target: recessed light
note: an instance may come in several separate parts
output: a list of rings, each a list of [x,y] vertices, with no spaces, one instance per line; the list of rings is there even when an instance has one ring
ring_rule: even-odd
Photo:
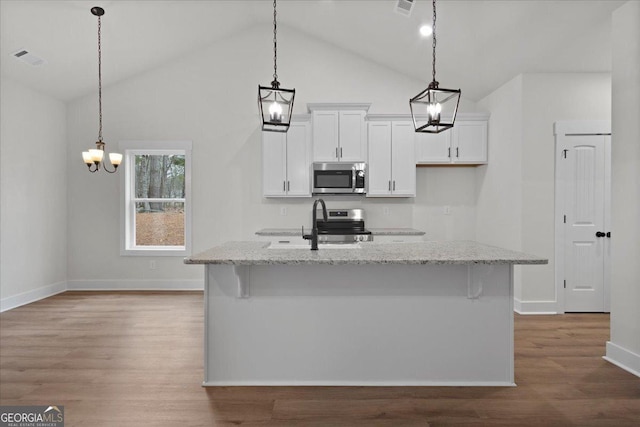
[[[432,30],[431,26],[425,24],[420,27],[419,31],[422,37],[428,37],[432,35]]]

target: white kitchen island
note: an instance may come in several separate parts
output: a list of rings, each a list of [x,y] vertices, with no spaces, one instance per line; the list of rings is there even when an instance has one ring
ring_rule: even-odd
[[[186,264],[205,264],[205,342],[204,385],[453,385],[514,386],[513,317],[513,264],[546,264],[547,260],[526,254],[471,242],[431,242],[388,244],[363,243],[360,248],[331,248],[321,245],[318,251],[303,249],[269,249],[269,242],[230,242],[185,259]]]

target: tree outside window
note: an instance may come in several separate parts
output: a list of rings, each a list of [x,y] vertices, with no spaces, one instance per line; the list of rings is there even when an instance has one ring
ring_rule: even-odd
[[[177,251],[176,255],[183,255],[187,247],[188,214],[189,170],[189,156],[187,150],[149,149],[125,149],[126,174],[125,227],[125,251],[156,251],[160,252]]]

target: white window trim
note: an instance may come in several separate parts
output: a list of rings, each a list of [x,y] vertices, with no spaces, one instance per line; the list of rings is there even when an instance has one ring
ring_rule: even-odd
[[[141,141],[128,140],[119,142],[119,149],[123,156],[123,172],[120,176],[122,194],[120,212],[121,231],[120,236],[120,256],[167,256],[182,257],[191,255],[192,245],[192,204],[191,181],[192,174],[191,170],[192,164],[191,159],[192,141]],[[134,227],[134,221],[129,221],[131,214],[131,195],[134,190],[131,185],[131,180],[128,179],[132,172],[132,156],[143,153],[156,155],[175,154],[185,154],[185,196],[184,200],[185,228],[185,246],[161,246],[127,247],[128,236],[133,232],[126,226]],[[161,199],[165,201],[170,201],[175,199]]]

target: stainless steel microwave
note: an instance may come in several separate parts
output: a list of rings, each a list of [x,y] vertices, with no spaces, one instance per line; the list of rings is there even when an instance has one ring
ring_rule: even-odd
[[[333,162],[313,163],[313,194],[364,194],[366,191],[366,163]]]

